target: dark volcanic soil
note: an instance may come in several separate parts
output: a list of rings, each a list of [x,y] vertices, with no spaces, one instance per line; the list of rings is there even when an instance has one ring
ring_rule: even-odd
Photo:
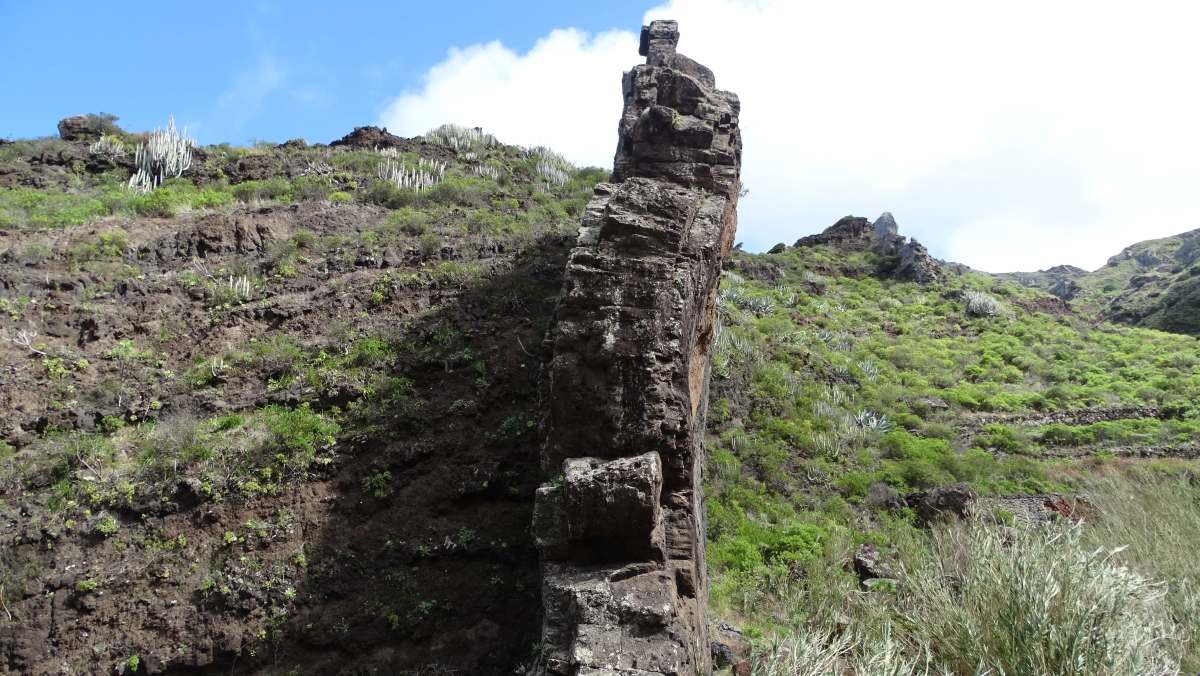
[[[53,232],[0,232],[0,284],[11,309],[0,354],[0,435],[12,444],[0,486],[0,673],[44,674],[81,673],[388,673],[437,667],[472,674],[510,673],[529,660],[540,631],[538,558],[528,532],[534,490],[539,481],[534,429],[538,361],[529,354],[544,336],[569,240],[557,234],[522,240],[461,237],[432,250],[411,236],[374,247],[337,242],[373,227],[386,213],[377,207],[320,203],[252,206],[205,216],[193,212],[170,220],[120,219]],[[273,403],[342,412],[339,440],[298,477],[257,492],[242,479],[221,482],[220,468],[150,472],[138,426],[154,421],[158,433],[217,416],[248,415]],[[366,374],[313,384],[301,378],[277,387],[279,364],[243,356],[252,345],[286,335],[302,346],[312,373],[320,355],[352,350],[366,336],[382,337],[389,350],[368,369],[408,379],[403,404],[373,403]],[[295,276],[270,276],[243,301],[225,304],[204,284],[264,268],[303,229],[317,238],[296,249]],[[95,468],[63,461],[72,435],[117,423],[109,464]],[[69,252],[118,227],[128,234],[128,249],[113,257],[81,261]],[[62,466],[74,468],[76,485],[93,484],[106,496],[90,503],[65,488]],[[128,339],[140,353],[135,359],[105,358]],[[24,333],[44,356],[14,343]],[[53,376],[46,359],[62,359],[63,371]],[[200,373],[203,387],[181,376]],[[221,358],[220,373],[203,376]],[[470,264],[472,280],[456,271]]]

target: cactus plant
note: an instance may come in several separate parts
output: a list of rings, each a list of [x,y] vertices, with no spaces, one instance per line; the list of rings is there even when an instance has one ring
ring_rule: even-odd
[[[158,187],[166,178],[178,178],[191,166],[192,150],[196,141],[186,135],[186,127],[181,134],[177,132],[172,116],[165,130],[156,129],[150,133],[148,140],[145,144],[139,143],[135,153],[136,172],[131,176],[128,186],[131,191],[140,194],[144,194]]]

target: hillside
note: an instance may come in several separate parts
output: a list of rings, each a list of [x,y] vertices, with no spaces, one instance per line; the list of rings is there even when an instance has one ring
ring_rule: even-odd
[[[1200,229],[1165,238],[1138,242],[1110,258],[1105,266],[1093,272],[1069,266],[1057,266],[1044,271],[996,274],[994,278],[1012,281],[1028,287],[1041,289],[1073,303],[1082,310],[1113,322],[1200,337]]]
[[[194,146],[189,164],[156,185],[137,182],[137,144],[151,142],[102,115],[63,121],[61,137],[0,143],[0,394],[0,595],[0,673],[472,673],[526,673],[540,654],[543,573],[531,528],[535,492],[562,483],[539,466],[539,378],[570,251],[602,170],[575,167],[549,149],[508,146],[477,130],[446,126],[410,140],[367,126],[336,142]],[[724,262],[708,381],[704,476],[711,631],[716,665],[779,674],[973,673],[980,662],[996,673],[1066,673],[1069,659],[1088,665],[1077,673],[1176,673],[1200,670],[1200,511],[1200,343],[1185,332],[1187,299],[1127,322],[1166,322],[1174,333],[1121,324],[1114,303],[1164,302],[1192,288],[1195,232],[1159,241],[1152,262],[1139,244],[1103,271],[990,275],[936,262],[888,216],[847,219],[768,255],[732,251]]]
[[[1071,567],[1095,545],[1106,551],[1129,544],[1116,560],[1168,585],[1168,620],[1138,646],[1113,646],[1150,660],[1152,637],[1173,633],[1172,654],[1196,665],[1196,565],[1188,552],[1200,538],[1194,458],[1200,457],[1200,345],[1195,338],[1103,322],[1042,291],[957,266],[934,267],[916,245],[898,239],[889,213],[878,230],[867,219],[847,217],[824,232],[765,255],[731,253],[718,301],[722,324],[713,358],[708,484],[709,550],[714,612],[762,639],[778,673],[805,673],[769,637],[793,636],[783,644],[795,653],[868,665],[890,660],[896,673],[917,673],[925,650],[956,673],[971,673],[984,650],[1018,652],[992,658],[1009,673],[1064,673],[1051,662],[1036,663],[1037,651],[1003,644],[1019,631],[994,627],[994,612],[1005,603],[1017,614],[1030,610],[1004,591],[1021,579],[984,531],[936,524],[943,514],[973,510],[987,521],[1025,528],[1048,523],[1065,542],[1082,542],[1058,552],[1032,534],[1017,559]],[[964,571],[961,556],[973,551],[998,568],[979,569],[979,608],[962,608],[961,590],[948,588],[937,566]],[[1025,622],[1059,626],[1065,612],[1050,618],[1031,611]],[[1137,611],[1144,590],[1130,590],[1123,612]],[[909,246],[911,266],[898,265],[897,243]],[[1081,533],[1060,525],[1086,514]],[[1105,585],[1083,576],[1057,584]],[[1050,592],[1025,579],[1030,595]],[[836,649],[827,647],[831,636],[850,640]],[[999,636],[969,638],[964,630]],[[987,580],[1010,579],[999,590]],[[946,604],[931,611],[930,598]]]
[[[0,622],[0,672],[32,674],[204,670],[281,673],[401,671],[441,662],[470,673],[508,673],[529,658],[538,636],[538,558],[528,531],[534,490],[540,482],[535,433],[539,344],[547,326],[577,218],[603,171],[576,169],[550,150],[508,147],[475,130],[444,127],[414,141],[366,127],[329,146],[290,143],[194,147],[191,167],[141,196],[127,188],[139,136],[113,129],[96,151],[97,137],[21,141],[1,148],[5,228],[0,233],[3,334],[0,428],[0,594],[14,622]]]

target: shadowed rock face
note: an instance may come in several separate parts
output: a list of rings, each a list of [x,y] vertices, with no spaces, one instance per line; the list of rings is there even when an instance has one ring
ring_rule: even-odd
[[[537,491],[534,529],[544,562],[542,654],[534,674],[706,674],[711,671],[706,624],[707,589],[700,476],[709,354],[721,264],[733,241],[740,180],[739,102],[735,94],[716,90],[713,72],[675,51],[679,35],[676,21],[657,21],[642,30],[641,54],[648,60],[623,76],[624,104],[612,183],[599,185],[581,223],[579,243],[568,262],[554,330],[542,346],[546,364],[542,373],[542,468],[550,483]]]

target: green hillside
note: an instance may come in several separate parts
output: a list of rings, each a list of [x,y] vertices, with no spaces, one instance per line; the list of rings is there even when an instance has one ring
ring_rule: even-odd
[[[794,636],[796,652],[853,632],[857,665],[881,658],[886,633],[901,654],[920,662],[928,652],[933,670],[971,673],[982,648],[967,650],[953,641],[976,640],[999,652],[1002,640],[970,638],[947,624],[997,629],[979,617],[949,616],[961,599],[934,573],[950,554],[995,549],[987,530],[924,523],[915,493],[965,481],[980,497],[977,510],[986,520],[1013,525],[1031,560],[1044,554],[1047,566],[1081,566],[1095,573],[1097,564],[1054,559],[1086,556],[1096,547],[1131,546],[1110,560],[1166,583],[1168,619],[1155,636],[1172,635],[1159,658],[1197,665],[1199,565],[1189,553],[1200,535],[1199,492],[1190,481],[1200,447],[1200,342],[1192,337],[1098,321],[1040,290],[983,274],[943,268],[940,281],[924,285],[889,278],[895,263],[871,251],[878,239],[866,230],[858,236],[761,255],[732,252],[718,298],[721,323],[713,360],[708,483],[709,552],[714,611],[758,637]],[[898,578],[868,592],[852,569],[853,552],[862,543],[876,543]],[[1088,500],[1081,532],[1044,507],[1047,500],[1075,505],[1079,495]],[[1044,512],[1032,521],[1059,519],[1058,550],[1020,512],[1029,503]],[[1031,664],[1010,656],[996,658],[1008,673],[1033,673]],[[987,606],[1016,601],[981,583]],[[923,597],[942,595],[947,606],[935,611],[911,592],[920,586]],[[974,572],[999,580],[1004,566],[993,556],[997,569]],[[1147,591],[1131,588],[1125,600],[1131,604]],[[1075,585],[1100,584],[1082,573]],[[1060,674],[1051,660],[1038,667]],[[1117,668],[1077,673],[1123,673]],[[1155,519],[1171,512],[1170,526]]]
[[[138,147],[149,135],[124,133],[109,121],[105,137],[22,140],[0,147],[0,524],[0,673],[436,673],[511,674],[529,663],[540,631],[539,557],[529,530],[534,493],[541,480],[536,441],[538,358],[531,354],[546,333],[580,214],[607,171],[574,167],[549,149],[509,146],[478,130],[444,126],[412,140],[364,127],[329,145],[300,141],[192,147],[192,165],[149,191],[130,189]]]
[[[993,277],[1040,289],[1072,302],[1082,311],[1113,322],[1196,336],[1200,336],[1200,228],[1170,237],[1140,242],[1129,247],[1111,258],[1104,267],[1092,272],[1069,266],[1057,266],[1044,271],[997,274]]]

